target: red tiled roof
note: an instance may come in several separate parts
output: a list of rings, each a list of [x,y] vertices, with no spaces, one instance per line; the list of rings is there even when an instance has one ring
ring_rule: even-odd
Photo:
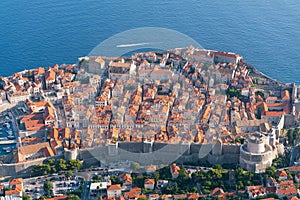
[[[116,184],[114,185],[108,186],[107,190],[121,190],[121,185],[120,184]]]
[[[288,187],[290,188],[286,188],[278,189],[277,192],[278,195],[285,195],[289,196],[295,194],[297,194],[297,189],[294,187]]]
[[[120,177],[119,178],[123,180],[124,183],[131,183],[132,182],[132,178],[130,174],[122,174],[118,176]]]
[[[193,199],[197,200],[199,198],[199,194],[195,193],[191,194],[189,194],[187,195],[187,199]]]
[[[211,195],[214,196],[223,196],[221,195],[225,194],[223,190],[224,189],[222,189],[218,187],[216,188],[215,189],[211,191]]]
[[[10,180],[9,184],[12,185],[22,184],[23,183],[23,179],[21,178],[18,178]]]
[[[46,80],[47,81],[54,81],[55,80],[55,76],[56,76],[55,72],[51,70],[47,75]]]
[[[153,179],[145,179],[144,182],[144,184],[155,184],[155,180]]]
[[[291,186],[294,186],[294,184],[293,180],[284,180],[286,181],[282,181],[278,184],[282,187]]]
[[[288,168],[290,172],[291,171],[300,171],[300,166],[292,166]]]
[[[288,175],[285,170],[281,170],[283,171],[278,171],[279,178],[280,177],[287,177]]]
[[[265,114],[265,116],[276,117],[286,114],[286,113],[282,111],[278,112],[274,111],[266,111]]]

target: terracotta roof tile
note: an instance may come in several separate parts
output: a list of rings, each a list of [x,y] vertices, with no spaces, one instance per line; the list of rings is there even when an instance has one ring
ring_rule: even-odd
[[[114,184],[116,185],[112,185],[108,186],[107,190],[121,190],[121,185],[119,184]]]

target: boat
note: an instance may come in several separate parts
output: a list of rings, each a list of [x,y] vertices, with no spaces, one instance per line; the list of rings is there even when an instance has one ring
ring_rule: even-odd
[[[14,137],[16,136],[10,135],[6,137],[11,140],[16,138]]]
[[[9,139],[6,137],[2,137],[4,138],[0,138],[0,141],[7,141]]]
[[[11,147],[3,147],[3,150],[7,152],[7,153],[11,152]]]
[[[13,134],[14,133],[10,130],[5,131],[7,132],[9,136],[12,136]]]

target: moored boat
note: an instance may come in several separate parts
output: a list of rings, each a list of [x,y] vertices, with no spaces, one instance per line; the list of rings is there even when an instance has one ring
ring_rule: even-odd
[[[15,136],[11,135],[6,137],[9,139],[15,139]]]
[[[11,152],[11,147],[3,147],[3,150],[7,152],[7,153]]]

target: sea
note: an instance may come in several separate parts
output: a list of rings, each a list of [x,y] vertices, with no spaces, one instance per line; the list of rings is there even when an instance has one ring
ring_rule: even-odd
[[[25,1],[21,0],[0,0],[0,76],[6,76],[25,69],[35,68],[39,66],[47,67],[55,64],[70,63],[76,63],[78,58],[89,54],[94,47],[114,35],[129,30],[142,27],[159,27],[174,30],[186,35],[198,42],[203,48],[237,53],[243,56],[246,61],[264,73],[277,80],[288,83],[295,82],[300,85],[300,0],[228,0],[224,1],[218,0],[214,1],[204,0],[153,0],[149,1],[135,0],[50,0],[46,1],[36,0]]]

